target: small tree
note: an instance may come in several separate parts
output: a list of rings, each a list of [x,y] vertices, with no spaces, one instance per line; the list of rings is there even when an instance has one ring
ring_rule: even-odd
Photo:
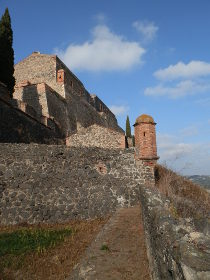
[[[135,147],[135,137],[136,136],[132,135],[132,139],[133,147]]]
[[[127,115],[126,124],[126,137],[131,137],[131,128],[129,118]]]
[[[11,19],[9,13],[8,8],[6,8],[5,12],[0,21],[0,81],[4,83],[7,87],[10,93],[11,97],[12,97],[13,92],[15,83],[15,79],[13,75],[14,73],[14,51],[12,46],[13,44],[13,32],[11,26]]]

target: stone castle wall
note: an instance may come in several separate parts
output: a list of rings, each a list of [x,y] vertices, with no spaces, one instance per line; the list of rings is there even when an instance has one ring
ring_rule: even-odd
[[[7,143],[29,143],[33,142],[38,143],[58,144],[65,143],[61,139],[62,135],[57,127],[54,122],[43,124],[35,118],[31,116],[32,111],[27,106],[25,114],[23,111],[0,99],[0,142]]]
[[[43,115],[52,118],[59,126],[65,136],[66,137],[80,130],[80,128],[87,127],[91,125],[96,124],[114,129],[123,133],[123,130],[118,126],[117,121],[114,115],[102,101],[97,97],[89,94],[81,82],[65,65],[57,56],[51,55],[43,55],[39,53],[33,53],[33,54],[15,66],[16,88],[15,86],[14,98],[25,102],[34,108],[38,115]]]
[[[36,52],[22,61],[15,65],[15,72],[16,84],[19,85],[27,81],[33,84],[41,83],[45,83],[50,86],[53,90],[57,92],[63,97],[67,99],[72,95],[75,95],[85,100],[89,103],[99,112],[106,112],[104,113],[109,114],[114,118],[115,116],[109,109],[99,98],[94,96],[93,99],[89,94],[82,83],[66,66],[56,55],[48,55],[37,53]],[[64,74],[60,81],[58,75],[60,70],[64,70]]]
[[[19,100],[9,98],[9,94],[5,86],[0,85],[0,142],[11,143],[28,143],[32,142],[39,143],[47,143],[51,144],[56,143],[60,143],[64,144],[64,141],[60,139],[65,137],[64,136],[56,123],[51,119],[38,114],[31,106],[24,102]]]
[[[22,86],[16,87],[13,97],[19,100],[22,100],[32,107],[36,111],[38,115],[53,119],[58,125],[65,136],[71,134],[69,133],[76,130],[76,123],[75,125],[76,120],[73,114],[67,109],[68,105],[66,101],[63,97],[53,90],[45,83],[41,83],[39,84],[30,84],[26,86]]]
[[[55,120],[58,124],[63,133],[67,136],[78,131],[82,128],[87,127],[94,124],[98,124],[102,126],[112,127],[117,130],[121,131],[118,126],[115,119],[111,118],[107,118],[100,116],[92,106],[86,101],[81,99],[77,96],[73,96],[67,100],[60,95],[43,82],[39,84],[35,84],[23,86],[16,87],[16,90],[14,94],[15,99],[22,100],[31,106],[40,116],[42,115]]]
[[[6,85],[1,82],[0,83],[0,98],[5,101],[9,102],[10,101],[10,97],[9,92],[6,86]]]
[[[82,129],[77,133],[72,135],[66,139],[66,144],[67,146],[76,147],[95,147],[111,149],[120,148],[122,149],[125,148],[125,135],[112,129],[106,128],[102,126],[97,125],[93,125],[86,128],[87,129]]]
[[[58,93],[59,91],[59,87],[63,85],[63,86],[65,89],[65,98],[69,99],[68,98],[68,97],[74,95],[84,99],[89,102],[89,95],[81,81],[74,75],[60,59],[56,56],[56,73],[57,80],[56,85],[55,83],[54,88]],[[57,82],[59,81],[58,76],[59,70],[64,70],[64,75],[60,82]]]
[[[18,85],[24,82],[29,81],[31,84],[44,83],[48,84],[52,89],[56,90],[56,84],[57,86],[56,79],[56,56],[54,55],[44,55],[37,53],[33,53],[33,54],[21,61],[17,64],[15,66],[15,70],[14,74],[16,81],[16,85]],[[62,87],[59,87],[59,90],[62,90]]]
[[[144,184],[147,180],[151,180],[153,176],[150,168],[146,167],[136,168],[134,158],[133,150],[121,150],[93,148],[70,148],[60,145],[42,145],[32,144],[28,145],[22,144],[0,144],[0,198],[1,202],[0,207],[0,218],[1,224],[12,224],[24,222],[32,223],[45,222],[62,222],[77,218],[85,219],[104,216],[115,211],[117,207],[125,207],[134,205],[138,203],[139,195],[139,185]]]
[[[165,279],[172,280],[205,280],[210,279],[210,238],[209,234],[210,228],[210,224],[207,219],[203,227],[196,227],[190,218],[178,218],[174,212],[169,200],[166,200],[157,190],[144,187],[141,187],[140,194],[140,199],[142,207],[144,227],[148,250],[148,255],[150,263],[150,268],[152,279],[159,280]]]

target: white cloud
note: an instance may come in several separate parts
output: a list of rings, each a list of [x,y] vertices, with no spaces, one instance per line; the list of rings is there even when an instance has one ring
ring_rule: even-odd
[[[153,23],[155,22],[141,21],[136,21],[133,23],[133,27],[142,35],[143,35],[145,41],[150,41],[154,39],[159,28]]]
[[[158,134],[157,136],[157,140],[159,151],[161,155],[161,160],[176,160],[181,157],[185,156],[187,154],[192,152],[194,148],[194,144],[188,144],[181,142],[176,141],[178,140],[175,136],[164,134]]]
[[[166,96],[173,99],[191,95],[199,94],[200,93],[204,93],[210,90],[210,81],[208,75],[210,76],[210,63],[205,62],[201,61],[192,61],[187,64],[182,63],[184,62],[179,62],[166,68],[157,70],[153,75],[159,80],[161,81],[159,84],[153,87],[147,87],[144,92],[145,95],[152,96]],[[202,103],[202,101],[199,102]]]
[[[165,164],[170,168],[176,171],[186,175],[193,175],[197,174],[204,175],[210,175],[210,169],[209,171],[210,161],[210,153],[209,151],[210,143],[196,143],[198,144],[190,143],[186,143],[182,141],[176,136],[164,134],[157,134],[157,140],[158,154],[160,157],[160,163]]]
[[[181,129],[180,132],[181,136],[186,137],[188,137],[198,135],[198,129],[195,125],[191,125],[191,126]]]
[[[123,71],[131,68],[137,65],[142,63],[142,56],[146,51],[138,42],[125,40],[125,38],[110,31],[110,29],[105,25],[97,25],[92,31],[92,39],[81,44],[71,44],[64,50],[55,50],[56,52],[67,65],[71,69],[75,70],[98,71]]]
[[[167,96],[170,98],[174,99],[182,97],[189,95],[192,95],[204,92],[210,90],[210,83],[202,83],[194,81],[189,80],[185,80],[178,83],[174,85],[169,86],[162,84],[160,84],[154,87],[149,87],[145,89],[144,94],[148,96]]]
[[[205,107],[209,107],[210,105],[210,97],[206,97],[208,98],[203,98],[195,101],[195,103],[201,105]]]
[[[160,69],[154,73],[154,76],[158,79],[168,81],[166,80],[185,79],[189,79],[204,76],[210,75],[210,63],[205,62],[201,61],[192,61],[187,64],[180,62],[174,65],[170,65],[169,67],[162,69]]]
[[[94,18],[100,23],[104,23],[106,19],[106,18],[105,14],[101,13],[99,13],[95,15]]]
[[[129,109],[129,108],[130,107],[126,106],[121,105],[121,106],[120,106],[113,105],[109,106],[110,110],[117,116],[123,115],[127,113]]]

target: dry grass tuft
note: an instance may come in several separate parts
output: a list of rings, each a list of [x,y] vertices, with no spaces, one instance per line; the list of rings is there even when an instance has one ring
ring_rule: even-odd
[[[195,219],[204,218],[208,218],[210,211],[210,194],[203,188],[189,180],[177,174],[171,170],[167,168],[160,165],[155,166],[155,177],[156,185],[160,192],[164,194],[168,198],[169,198],[173,206],[176,210],[177,215],[181,217],[187,217]]]

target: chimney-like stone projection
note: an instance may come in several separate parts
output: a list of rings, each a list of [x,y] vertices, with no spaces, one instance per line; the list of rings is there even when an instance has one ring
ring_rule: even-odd
[[[156,123],[155,123],[153,118],[149,115],[143,114],[137,118],[135,124],[134,123],[135,131],[135,159],[137,160],[141,160],[147,165],[154,165],[159,158],[157,155],[156,135],[155,128]]]

